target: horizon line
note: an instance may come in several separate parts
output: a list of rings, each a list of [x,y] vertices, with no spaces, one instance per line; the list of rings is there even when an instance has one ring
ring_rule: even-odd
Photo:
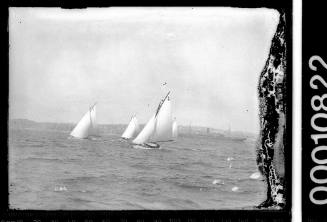
[[[48,123],[53,124],[57,123],[62,124],[76,124],[78,123],[72,122],[57,122],[39,121],[33,120],[25,118],[15,118],[9,119],[8,117],[8,121],[19,120],[25,120],[37,123]],[[228,128],[226,129],[212,127],[197,125],[193,125],[193,124],[191,125],[179,125],[177,126],[188,127],[196,127],[207,128],[215,130],[228,131]],[[128,125],[128,123],[97,123],[97,125]],[[248,131],[242,130],[231,130],[231,132],[239,132],[248,133],[257,134],[257,132]],[[147,123],[140,123],[140,125],[144,125]]]

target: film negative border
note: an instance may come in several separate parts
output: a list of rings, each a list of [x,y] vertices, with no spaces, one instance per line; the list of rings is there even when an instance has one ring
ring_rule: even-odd
[[[327,79],[327,57],[326,42],[327,34],[321,28],[327,17],[322,7],[321,1],[303,1],[302,41],[302,207],[303,221],[327,221],[326,213],[327,207],[327,181],[326,177],[327,163],[327,151],[326,147],[327,141],[327,127],[326,123],[327,111],[325,98],[327,95],[326,83]]]
[[[266,7],[284,11],[287,24],[286,29],[286,40],[288,44],[287,57],[287,95],[286,104],[289,115],[286,120],[286,124],[290,127],[286,128],[285,149],[286,187],[286,204],[283,210],[264,209],[252,210],[210,210],[188,211],[152,211],[148,210],[144,211],[53,211],[11,210],[8,208],[8,161],[6,157],[8,156],[7,135],[7,128],[6,124],[1,125],[3,132],[2,142],[3,146],[7,148],[1,151],[1,172],[4,177],[1,191],[3,196],[7,198],[1,198],[1,219],[6,221],[10,220],[14,220],[18,221],[22,220],[47,221],[51,220],[56,221],[86,221],[100,220],[103,221],[200,221],[235,221],[290,221],[291,215],[292,155],[292,131],[291,127],[292,99],[292,21],[292,1],[252,1],[248,2],[240,1],[222,1],[217,4],[209,1],[204,1],[199,4],[192,2],[182,2],[178,3],[174,2],[160,1],[154,4],[149,2],[141,1],[136,5],[132,3],[124,2],[110,2],[110,5],[102,1],[84,1],[81,3],[65,3],[57,1],[19,1],[9,1],[9,7],[52,7],[75,8],[118,6],[219,6],[253,8]],[[3,28],[3,32],[7,37],[6,42],[3,42],[7,50],[2,56],[4,56],[4,64],[7,68],[7,75],[3,84],[3,101],[6,101],[3,107],[8,107],[8,78],[9,74],[8,59],[8,48],[7,44],[8,40],[8,33]],[[2,23],[2,27],[7,29],[7,21]],[[8,117],[8,111],[3,111],[3,117]],[[2,15],[6,18],[8,15],[8,11]],[[7,122],[7,118],[2,118],[3,123]]]

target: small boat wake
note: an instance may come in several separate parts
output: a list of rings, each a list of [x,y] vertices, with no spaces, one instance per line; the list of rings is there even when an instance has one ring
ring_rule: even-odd
[[[263,178],[260,172],[256,172],[252,174],[248,177],[251,179],[255,180],[259,180],[263,179]]]
[[[68,191],[66,190],[68,189],[64,186],[56,186],[54,190],[56,192]]]
[[[239,191],[239,187],[235,186],[231,189],[234,193],[235,192]]]
[[[212,184],[217,185],[224,185],[225,184],[223,180],[217,179],[215,179],[212,183]]]
[[[101,137],[89,137],[86,139],[93,141],[102,141]]]
[[[130,139],[122,138],[117,139],[119,140],[111,140],[113,143],[113,141],[117,141],[121,143],[131,143]]]
[[[68,136],[67,139],[70,140],[85,141],[83,140],[88,141],[86,140],[93,141],[102,141],[104,140],[100,137],[94,137],[80,138],[75,137],[71,136]]]

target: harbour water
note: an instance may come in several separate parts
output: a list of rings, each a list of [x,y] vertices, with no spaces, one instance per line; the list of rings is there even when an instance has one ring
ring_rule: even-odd
[[[134,149],[129,142],[120,139],[121,131],[113,130],[109,133],[103,133],[94,140],[76,139],[69,139],[69,130],[51,130],[32,128],[10,128],[9,133],[9,196],[10,208],[16,209],[69,210],[108,210],[149,209],[153,210],[178,209],[235,209],[250,208],[259,204],[265,199],[265,185],[262,180],[249,178],[257,169],[255,159],[255,140],[236,141],[209,134],[193,134],[181,133],[175,142],[161,143],[161,148],[156,150]]]

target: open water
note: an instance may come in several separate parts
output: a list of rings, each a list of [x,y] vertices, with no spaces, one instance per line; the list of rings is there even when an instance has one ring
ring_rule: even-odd
[[[265,198],[265,183],[259,179],[249,179],[250,175],[257,171],[255,159],[255,147],[253,141],[236,141],[224,139],[213,135],[180,134],[177,141],[160,144],[161,148],[156,150],[140,149],[133,148],[129,142],[119,139],[120,132],[104,135],[94,140],[69,139],[69,132],[61,131],[30,129],[9,129],[9,184],[10,192],[9,197],[10,207],[15,209],[70,210],[96,210],[161,209],[235,209],[250,208],[262,202]]]

